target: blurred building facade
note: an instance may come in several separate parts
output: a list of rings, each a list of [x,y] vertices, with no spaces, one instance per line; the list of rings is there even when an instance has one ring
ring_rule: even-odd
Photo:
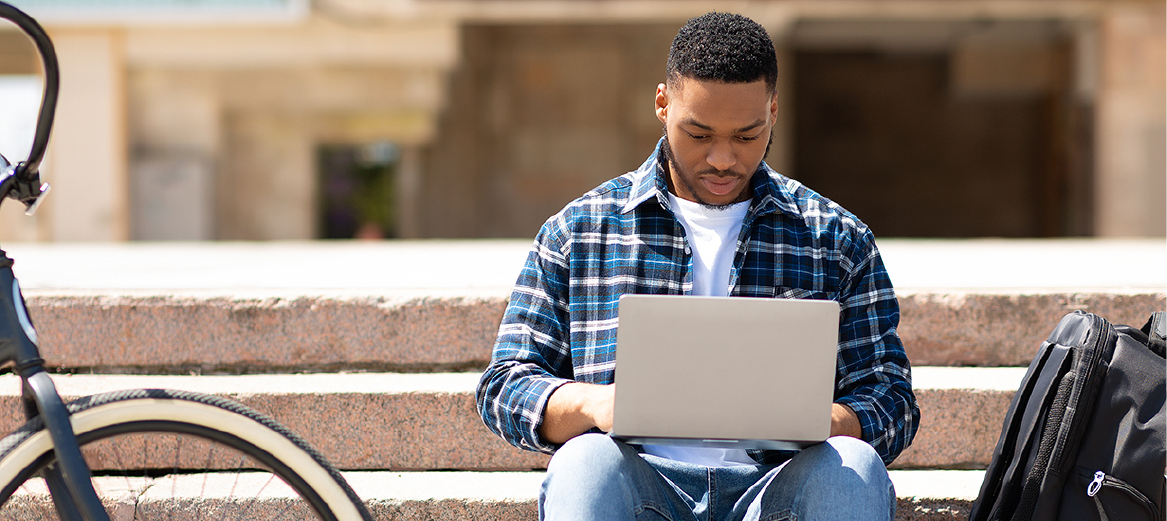
[[[1163,0],[757,0],[751,1],[601,0],[376,0],[116,1],[13,1],[39,18],[54,38],[62,69],[61,102],[44,173],[55,189],[37,217],[28,219],[9,204],[0,216],[0,236],[7,240],[55,241],[188,240],[292,240],[350,236],[435,237],[531,237],[548,215],[596,184],[639,166],[662,133],[651,106],[672,37],[685,19],[713,9],[740,12],[765,25],[778,45],[782,115],[767,162],[853,210],[881,236],[950,237],[1164,236],[1167,232],[1167,45]],[[0,77],[22,78],[40,70],[31,46],[13,28],[0,29]],[[383,194],[384,208],[353,199],[369,193]]]

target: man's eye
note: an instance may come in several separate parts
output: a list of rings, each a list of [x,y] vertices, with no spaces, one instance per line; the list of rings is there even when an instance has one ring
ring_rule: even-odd
[[[739,136],[739,140],[746,142],[748,142],[757,140],[759,136]]]
[[[708,139],[709,136],[705,135],[697,134],[695,134],[688,132],[685,133],[692,139],[697,140],[701,140]]]

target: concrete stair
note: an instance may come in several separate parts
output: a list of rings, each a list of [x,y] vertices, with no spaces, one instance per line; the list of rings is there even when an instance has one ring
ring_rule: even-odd
[[[537,518],[536,495],[543,476],[543,472],[474,472],[470,471],[386,472],[351,471],[342,473],[359,496],[363,498],[375,519],[488,519],[498,521],[529,521]],[[904,521],[945,521],[965,518],[979,487],[983,472],[954,470],[900,471],[890,473],[898,493],[897,518]],[[234,486],[235,476],[219,474],[184,474],[150,479],[97,477],[97,486],[108,506],[118,509],[129,519],[135,504],[144,511],[179,511],[190,506],[190,499],[201,499],[204,489],[228,489]],[[5,519],[16,521],[39,521],[53,508],[47,491],[42,487],[17,494],[4,509]],[[285,486],[268,484],[262,501],[249,501],[234,506],[254,514],[247,519],[265,520],[272,509],[283,509],[280,498],[291,498],[291,490]]]
[[[401,374],[397,373],[356,373],[352,374],[317,374],[214,376],[59,375],[53,379],[62,395],[71,398],[124,389],[163,388],[194,391],[230,398],[268,414],[309,441],[342,469],[436,470],[445,469],[518,471],[546,467],[546,456],[513,449],[482,426],[475,409],[474,394],[478,373]],[[921,367],[914,368],[915,388],[921,409],[922,426],[912,446],[903,453],[892,467],[965,469],[986,467],[997,439],[1005,411],[1023,375],[1024,368],[967,368]],[[19,379],[12,375],[0,377],[0,407],[19,412]],[[5,417],[0,425],[6,432],[18,428],[18,414]]]
[[[7,245],[41,338],[42,349],[62,394],[72,397],[125,388],[156,387],[184,389],[229,397],[269,414],[304,437],[341,468],[378,519],[536,519],[535,496],[548,457],[514,449],[489,433],[477,418],[472,397],[479,371],[484,367],[510,288],[530,241],[421,241],[417,242],[261,243],[78,245]],[[913,378],[922,413],[919,435],[892,466],[901,520],[957,520],[966,517],[999,434],[1004,413],[1035,350],[1061,316],[1074,309],[1093,311],[1118,322],[1141,324],[1152,309],[1163,309],[1167,291],[1167,246],[1161,241],[891,241],[879,243],[902,304],[901,333],[914,366]],[[162,476],[128,486],[110,486],[111,496],[148,498],[156,508],[166,508],[171,482],[184,476]],[[20,422],[18,379],[0,375],[0,427],[12,430]],[[45,500],[32,493],[26,504]]]
[[[187,294],[159,295],[124,292],[78,295],[65,292],[26,291],[27,304],[38,328],[46,360],[52,366],[87,372],[165,374],[197,372],[255,373],[301,371],[375,371],[420,372],[469,370],[485,367],[507,298],[506,291],[429,295],[416,290],[385,290],[372,295],[312,294],[266,297]],[[1057,292],[1009,294],[992,291],[947,290],[927,291],[909,289],[901,291],[902,338],[914,365],[1009,366],[1027,365],[1034,351],[1033,338],[1042,339],[1068,310],[1088,309],[1121,323],[1144,322],[1143,312],[1162,302],[1162,292]]]

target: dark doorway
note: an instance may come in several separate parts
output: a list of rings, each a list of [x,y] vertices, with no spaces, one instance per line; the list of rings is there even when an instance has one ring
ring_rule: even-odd
[[[400,154],[397,147],[387,142],[361,146],[347,145],[325,145],[318,148],[317,155],[320,191],[319,237],[326,239],[379,239],[396,237],[394,187]]]
[[[1063,55],[1045,51],[1041,58],[1054,61],[1041,87],[1010,90],[986,88],[966,90],[955,84],[954,52],[943,49],[926,52],[891,52],[875,50],[806,49],[793,52],[793,176],[856,214],[880,237],[1033,237],[1081,234],[1073,225],[1090,209],[1074,204],[1073,192],[1088,172],[1075,172],[1071,159],[1073,113],[1064,93],[1069,88],[1058,72]],[[989,79],[972,79],[992,87],[1002,73],[992,70],[994,63],[964,63],[963,67]],[[1001,53],[1008,57],[1009,47],[996,47]]]

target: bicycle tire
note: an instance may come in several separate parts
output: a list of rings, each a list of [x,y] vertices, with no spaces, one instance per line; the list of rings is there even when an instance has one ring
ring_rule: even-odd
[[[88,396],[69,403],[70,422],[94,474],[94,483],[114,520],[132,508],[131,520],[172,518],[191,519],[200,512],[211,519],[275,519],[273,508],[290,519],[319,519],[331,521],[372,520],[366,508],[338,471],[304,440],[267,416],[228,399],[191,392],[157,389],[139,389]],[[52,443],[40,420],[36,418],[0,441],[0,517],[11,519],[24,514],[30,519],[54,519],[56,514],[38,474],[54,461]],[[250,499],[193,497],[185,490],[201,479],[199,494],[208,493],[208,487],[222,489],[229,483],[231,492],[255,489],[256,497]],[[236,460],[227,466],[221,456],[229,454]],[[286,489],[275,483],[274,477],[286,484]],[[165,466],[158,461],[165,455]]]

